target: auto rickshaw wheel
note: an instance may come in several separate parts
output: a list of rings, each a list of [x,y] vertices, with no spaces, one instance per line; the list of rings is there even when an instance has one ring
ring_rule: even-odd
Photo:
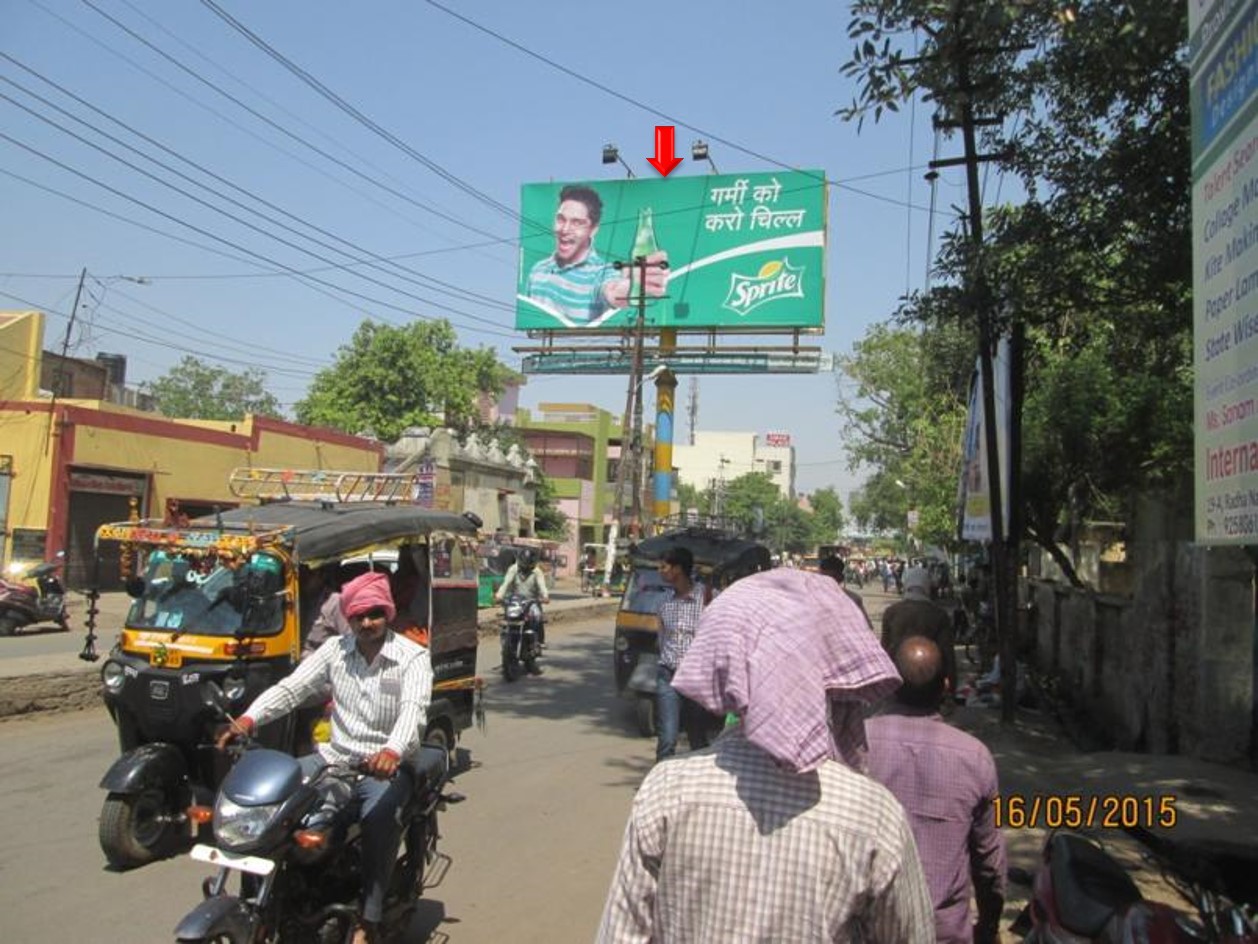
[[[122,869],[136,868],[168,854],[177,829],[171,819],[165,794],[162,790],[154,788],[135,794],[109,793],[102,807],[98,833],[100,845],[110,865]]]
[[[426,728],[422,740],[425,744],[443,747],[447,754],[451,769],[455,768],[455,759],[454,755],[455,741],[448,723],[443,721],[434,721]]]
[[[656,705],[654,697],[644,697],[640,696],[635,699],[636,715],[639,733],[645,737],[656,736]]]
[[[0,637],[13,636],[21,625],[20,618],[14,616],[0,616]]]

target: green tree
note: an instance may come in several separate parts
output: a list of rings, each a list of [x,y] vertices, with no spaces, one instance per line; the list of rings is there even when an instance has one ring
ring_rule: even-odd
[[[316,374],[305,399],[296,404],[296,415],[301,422],[357,433],[367,433],[385,441],[394,441],[406,427],[443,425],[465,432],[474,428],[478,420],[477,398],[480,393],[500,394],[509,373],[489,348],[471,350],[458,347],[456,331],[445,321],[415,321],[397,328],[367,320],[357,328],[349,344],[339,348],[333,365]]]
[[[534,526],[538,537],[561,542],[566,541],[569,535],[569,518],[559,507],[553,483],[539,471],[537,475],[534,510]]]
[[[836,543],[845,527],[845,519],[842,501],[833,487],[826,487],[814,491],[809,497],[809,503],[812,509],[812,544]]]
[[[154,397],[158,410],[167,417],[209,420],[241,420],[247,413],[277,417],[282,416],[279,400],[265,389],[266,373],[252,368],[238,373],[209,364],[191,355],[184,357],[177,365],[157,380],[144,384],[143,388]]]
[[[969,50],[970,94],[977,114],[1006,119],[981,129],[980,151],[1004,155],[1000,169],[1018,176],[1026,196],[1018,206],[998,206],[985,213],[986,244],[977,253],[961,225],[945,235],[936,264],[937,288],[902,308],[901,316],[929,329],[976,324],[975,274],[981,271],[1002,319],[1015,315],[1026,331],[1023,479],[1025,534],[1040,543],[1071,573],[1059,537],[1086,516],[1122,517],[1137,496],[1152,491],[1172,492],[1190,473],[1192,408],[1190,132],[1186,59],[1186,4],[1151,0],[1089,0],[1068,4],[1051,0],[978,0],[963,4],[910,0],[856,0],[848,33],[857,45],[842,70],[859,81],[856,96],[839,112],[850,120],[876,119],[918,93],[952,123],[960,115],[957,67],[961,50]]]
[[[909,508],[919,512],[914,536],[926,543],[947,546],[956,542],[956,498],[969,382],[974,355],[966,349],[960,329],[893,327],[876,323],[841,362],[844,372],[857,383],[854,397],[840,394],[839,406],[852,469],[869,466],[875,473],[855,497],[851,510],[858,521],[874,529],[903,531]],[[912,299],[899,314],[908,321],[916,310]]]
[[[744,474],[726,483],[722,505],[722,513],[740,533],[749,536],[763,534],[769,523],[771,511],[781,498],[778,488],[766,473],[753,472]]]
[[[760,539],[776,550],[800,554],[810,553],[816,548],[814,516],[800,508],[796,503],[780,498],[765,511],[765,520],[763,533],[759,535]]]
[[[677,490],[679,505],[683,514],[694,508],[702,515],[710,513],[711,503],[711,491],[700,491],[695,485],[678,480],[677,485]]]

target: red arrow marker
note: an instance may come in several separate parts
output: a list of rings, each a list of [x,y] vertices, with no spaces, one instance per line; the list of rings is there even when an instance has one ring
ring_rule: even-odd
[[[675,156],[674,138],[675,126],[655,126],[655,156],[646,159],[663,176],[667,176],[676,166],[682,162],[682,158]]]

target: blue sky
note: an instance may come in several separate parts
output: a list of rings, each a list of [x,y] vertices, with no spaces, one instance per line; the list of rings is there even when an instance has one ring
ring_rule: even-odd
[[[0,235],[0,308],[40,307],[51,312],[45,346],[59,348],[80,268],[93,275],[71,348],[82,357],[105,351],[127,353],[130,383],[156,378],[187,352],[268,370],[269,387],[286,405],[300,399],[311,376],[367,315],[393,321],[449,313],[466,345],[490,344],[509,365],[526,339],[512,331],[517,222],[491,203],[515,208],[525,181],[618,178],[624,171],[601,163],[602,144],[614,141],[635,171],[644,176],[660,117],[624,98],[675,117],[679,155],[704,136],[721,173],[779,167],[737,149],[737,145],[791,167],[824,169],[831,182],[824,351],[846,354],[870,323],[887,318],[900,295],[925,283],[931,194],[922,176],[934,145],[928,109],[907,110],[860,131],[832,115],[853,93],[838,69],[850,51],[845,4],[815,0],[775,5],[728,0],[610,4],[561,0],[443,0],[462,15],[624,97],[594,88],[421,1],[366,3],[217,0],[220,7],[406,146],[406,153],[327,103],[197,0],[6,0],[0,52],[0,200],[7,221]],[[699,429],[790,433],[797,448],[799,488],[851,487],[835,412],[836,376],[703,377],[699,384]],[[224,203],[65,116],[49,102],[253,208],[259,196],[284,211],[289,226],[317,225],[324,240],[400,261],[410,272],[358,270],[382,286],[276,240],[275,235],[343,265],[345,258]],[[548,400],[592,402],[617,412],[624,406],[624,378],[532,376],[522,396],[525,406]],[[964,196],[962,173],[945,171],[937,196],[936,237]],[[108,157],[109,151],[259,227],[252,230]],[[201,245],[189,245],[80,206],[35,184]],[[212,89],[199,76],[291,133],[286,135]],[[168,152],[191,159],[249,195],[215,182]],[[164,152],[108,120],[112,116],[170,150]],[[42,115],[99,146],[97,150],[40,120]],[[304,283],[284,270],[311,271],[327,285]],[[688,159],[673,174],[709,172]]]

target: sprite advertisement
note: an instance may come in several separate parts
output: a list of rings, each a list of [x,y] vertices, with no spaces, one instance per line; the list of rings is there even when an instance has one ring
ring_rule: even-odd
[[[777,171],[771,172],[570,183],[527,184],[522,187],[520,257],[515,328],[523,330],[622,329],[634,327],[641,306],[647,328],[822,329],[827,188],[821,171]]]

